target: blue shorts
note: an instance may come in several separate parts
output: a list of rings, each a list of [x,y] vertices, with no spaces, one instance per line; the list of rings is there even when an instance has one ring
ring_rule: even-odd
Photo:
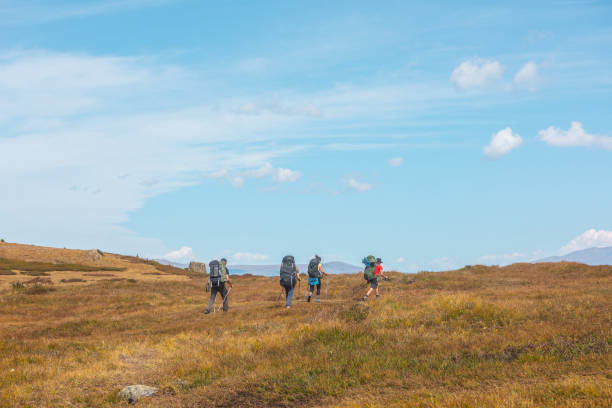
[[[314,286],[319,284],[320,282],[319,278],[308,278],[308,282],[309,286]]]

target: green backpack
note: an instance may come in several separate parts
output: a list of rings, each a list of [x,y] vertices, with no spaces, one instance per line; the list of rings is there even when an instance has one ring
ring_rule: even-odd
[[[362,260],[362,262],[365,266],[364,273],[364,279],[369,282],[370,281],[375,278],[375,271],[376,259],[373,255],[369,255]]]

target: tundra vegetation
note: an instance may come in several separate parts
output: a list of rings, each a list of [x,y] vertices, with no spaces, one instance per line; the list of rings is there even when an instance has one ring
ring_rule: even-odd
[[[473,266],[450,272],[409,275],[391,272],[392,281],[381,283],[382,298],[364,303],[355,300],[364,293],[361,275],[335,275],[330,278],[329,299],[319,304],[300,302],[305,289],[303,282],[291,309],[282,308],[278,278],[234,276],[229,313],[201,314],[208,299],[204,279],[168,269],[164,276],[138,275],[117,271],[117,280],[102,279],[86,282],[58,282],[42,277],[36,282],[2,287],[0,312],[0,406],[29,407],[47,406],[110,407],[127,405],[117,394],[127,384],[144,384],[158,387],[160,392],[137,403],[149,407],[280,407],[303,406],[346,407],[541,407],[604,407],[612,404],[612,266],[593,267],[570,263],[552,264],[516,264],[505,267]],[[149,264],[148,274],[158,270]],[[135,258],[126,262],[137,265]]]

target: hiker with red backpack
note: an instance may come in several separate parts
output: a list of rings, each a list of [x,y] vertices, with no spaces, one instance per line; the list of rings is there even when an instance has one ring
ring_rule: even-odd
[[[316,296],[316,302],[320,302],[321,282],[321,278],[329,275],[322,269],[321,257],[315,254],[315,257],[310,260],[308,267],[308,277],[309,292],[308,296],[307,301],[310,302],[314,291],[315,285],[317,289]]]
[[[371,255],[365,258],[364,258],[363,262],[366,266],[364,270],[364,278],[370,286],[370,287],[366,294],[362,300],[366,302],[368,298],[375,289],[376,292],[376,298],[380,297],[378,285],[378,279],[379,277],[387,280],[388,278],[383,271],[382,262],[381,258],[375,258]]]
[[[285,291],[286,301],[286,309],[290,308],[294,292],[295,287],[298,281],[302,281],[299,274],[299,269],[295,263],[294,257],[290,255],[286,255],[282,260],[280,271],[280,284]]]
[[[217,294],[220,293],[222,297],[223,311],[227,312],[229,307],[228,302],[228,296],[231,289],[232,285],[227,267],[227,260],[223,257],[220,262],[215,259],[209,263],[209,278],[208,285],[210,286],[211,294],[209,301],[204,314],[208,314],[213,306],[214,306]],[[227,285],[231,288],[228,290]]]

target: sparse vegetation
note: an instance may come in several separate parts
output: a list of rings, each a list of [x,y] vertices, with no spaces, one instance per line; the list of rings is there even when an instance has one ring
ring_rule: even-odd
[[[165,265],[153,260],[143,259],[143,258],[124,255],[120,255],[121,259],[125,260],[132,263],[138,263],[145,264],[153,266],[158,270],[165,273],[169,274],[180,275],[188,275],[188,271],[171,265]]]
[[[13,282],[12,285],[11,284],[13,290],[20,290],[25,288],[23,287],[25,287],[23,283],[19,281],[15,281],[17,282]]]
[[[159,394],[138,404],[149,407],[208,406],[231,407],[307,406],[378,407],[524,407],[547,406],[598,407],[612,404],[612,267],[589,267],[577,264],[521,264],[490,268],[477,265],[452,272],[409,275],[391,273],[393,281],[381,283],[382,297],[364,304],[355,300],[361,293],[353,290],[364,282],[360,275],[331,276],[328,301],[317,304],[300,302],[304,287],[288,311],[275,302],[279,293],[278,278],[234,276],[229,313],[201,314],[208,297],[202,280],[152,282],[109,280],[78,286],[63,286],[55,292],[51,286],[35,282],[31,289],[2,292],[0,318],[12,323],[0,328],[0,406],[124,406],[116,391],[128,384],[143,383],[161,388]],[[25,292],[36,287],[37,297]]]
[[[11,270],[0,270],[0,275],[16,275],[17,273]]]
[[[32,284],[34,285],[25,288],[25,293],[28,295],[36,295],[45,294],[49,292],[52,292],[56,290],[54,287],[48,286],[42,284],[36,283]]]
[[[0,258],[0,271],[7,271],[18,270],[24,273],[34,276],[33,273],[38,272],[45,273],[43,272],[62,271],[80,271],[84,272],[103,271],[124,271],[124,268],[101,266],[95,266],[79,264],[61,263],[56,264],[43,262],[28,262],[19,260]]]

